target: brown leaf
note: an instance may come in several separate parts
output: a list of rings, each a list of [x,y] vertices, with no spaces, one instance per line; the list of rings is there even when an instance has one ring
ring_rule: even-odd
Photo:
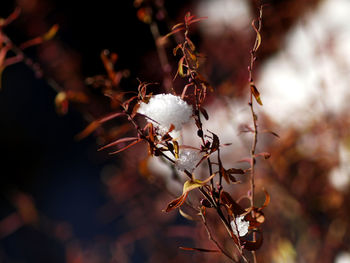
[[[229,176],[226,172],[226,171],[222,165],[220,161],[219,163],[220,167],[219,170],[219,174],[224,178],[228,185],[229,184],[230,184]]]
[[[246,212],[238,203],[234,201],[230,194],[224,191],[222,191],[220,195],[220,199],[223,204],[225,204],[228,210],[228,212],[230,212],[235,216],[240,215]]]
[[[221,253],[221,251],[219,250],[212,250],[200,248],[196,248],[184,247],[179,247],[179,249],[190,251],[206,252],[213,253]]]
[[[126,146],[125,147],[114,152],[108,153],[111,155],[116,154],[125,150],[131,147],[140,142],[142,141],[140,140],[136,140],[138,141],[135,141]]]
[[[187,197],[188,193],[186,193],[177,198],[171,201],[167,206],[165,210],[162,211],[164,212],[168,212],[173,210],[176,209],[176,208],[181,206],[185,201]]]
[[[182,47],[182,44],[178,44],[173,50],[173,55],[176,56],[177,52],[179,49],[180,48]]]
[[[210,153],[212,153],[218,150],[220,145],[219,137],[215,134],[211,132],[209,133],[212,133],[213,137],[213,140],[211,146]]]
[[[117,140],[102,147],[97,150],[100,151],[110,147],[115,146],[121,143],[126,142],[138,140],[138,138],[136,137],[125,137],[127,138],[122,138]]]
[[[231,168],[226,171],[226,172],[230,174],[244,174],[244,171],[241,169]]]
[[[206,110],[202,107],[199,108],[205,119],[208,120],[209,118],[209,116]]]
[[[250,85],[251,91],[257,102],[259,104],[262,106],[263,105],[260,97],[260,94],[256,87],[253,83],[250,83]]]
[[[258,211],[261,211],[262,210],[269,205],[270,201],[270,196],[266,189],[263,189],[263,190],[265,194],[265,200],[263,205],[261,206],[263,207],[258,208]]]
[[[259,31],[256,27],[255,24],[255,20],[252,21],[252,26],[254,30],[256,33],[256,38],[257,40],[254,46],[253,51],[256,52],[259,48],[261,44],[261,35]]]
[[[45,33],[42,37],[44,41],[46,41],[52,39],[56,34],[59,28],[59,26],[60,25],[56,24],[52,26],[47,33]]]

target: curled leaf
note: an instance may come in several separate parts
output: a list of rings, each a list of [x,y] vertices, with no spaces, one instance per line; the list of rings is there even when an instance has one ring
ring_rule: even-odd
[[[254,46],[253,51],[256,52],[259,48],[261,44],[261,35],[257,27],[255,25],[255,21],[257,20],[253,20],[252,22],[252,26],[254,30],[256,33],[256,42]]]
[[[258,208],[258,211],[261,211],[262,210],[269,205],[270,201],[270,196],[266,189],[263,189],[263,190],[265,194],[265,200],[263,205],[261,206],[263,207]]]
[[[187,75],[185,74],[184,73],[184,63],[183,65],[185,57],[184,56],[179,60],[178,67],[178,72],[181,77],[185,77]]]
[[[176,208],[181,206],[185,201],[187,197],[188,193],[186,193],[177,198],[173,200],[167,205],[166,209],[163,210],[163,212],[168,212],[173,210],[176,209]]]
[[[191,180],[187,180],[184,185],[183,188],[183,193],[186,193],[192,190],[202,186],[204,185],[212,179],[216,174],[212,174],[212,175],[203,181],[195,179]]]
[[[47,33],[45,33],[42,37],[44,41],[50,40],[51,39],[55,36],[59,29],[59,26],[60,25],[56,24],[52,26]]]
[[[180,208],[179,207],[179,211],[180,215],[187,219],[191,221],[197,221],[197,219],[193,218],[193,217],[186,213]]]

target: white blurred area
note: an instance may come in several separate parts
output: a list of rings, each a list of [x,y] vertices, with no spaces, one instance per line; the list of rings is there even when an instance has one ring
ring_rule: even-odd
[[[286,35],[285,42],[279,52],[261,65],[257,83],[264,106],[257,108],[272,119],[277,124],[279,132],[292,127],[303,131],[310,125],[319,121],[326,116],[334,118],[349,112],[350,92],[350,0],[323,0],[318,7],[300,18],[291,30]],[[214,35],[221,34],[225,29],[240,30],[250,27],[250,23],[253,19],[246,1],[242,0],[204,0],[199,4],[198,11],[200,16],[210,17],[202,24],[207,34]],[[330,131],[323,134],[331,134],[332,140],[327,140],[321,136],[313,139],[306,134],[302,137],[312,139],[299,142],[302,148],[310,153],[315,149],[319,149],[321,143],[330,154],[338,155],[339,166],[332,171],[329,177],[331,185],[339,191],[348,191],[350,183],[350,151],[349,146],[342,142],[335,143],[337,140],[335,132]],[[218,128],[220,132],[225,138],[225,129]],[[235,113],[243,112],[246,114],[243,104],[241,110]]]
[[[258,85],[262,95],[264,106],[262,110],[266,113],[282,127],[293,126],[303,130],[311,123],[316,122],[326,115],[335,118],[349,111],[350,89],[350,0],[327,0],[322,2],[318,8],[301,19],[288,34],[284,46],[281,51],[263,65],[261,69]],[[339,149],[335,152],[339,157],[339,166],[333,169],[329,176],[331,186],[340,191],[347,191],[350,183],[350,161],[349,146],[340,141]],[[320,138],[314,145],[319,145],[328,142]],[[328,149],[334,148],[331,144]]]
[[[196,14],[200,17],[208,17],[208,19],[204,20],[200,23],[201,28],[203,29],[203,33],[210,35],[219,35],[223,34],[227,30],[241,30],[249,28],[250,24],[253,19],[248,5],[246,0],[201,0],[197,7]]]
[[[303,127],[311,121],[316,120],[324,114],[336,115],[348,109],[348,102],[350,98],[350,91],[349,87],[350,79],[349,75],[350,71],[350,0],[327,0],[322,2],[318,8],[301,19],[288,34],[283,49],[262,66],[258,86],[262,94],[264,105],[263,110],[271,116],[278,123]]]

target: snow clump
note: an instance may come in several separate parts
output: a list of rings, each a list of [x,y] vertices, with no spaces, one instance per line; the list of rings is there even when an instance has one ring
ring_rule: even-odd
[[[175,166],[178,170],[183,171],[187,170],[188,171],[191,173],[193,172],[196,167],[197,163],[199,162],[202,157],[202,156],[198,150],[190,149],[184,149],[179,152],[179,157],[176,161],[175,159]]]
[[[171,124],[173,124],[175,128],[175,132],[181,130],[183,124],[187,123],[192,115],[192,107],[179,97],[171,94],[159,94],[151,97],[148,103],[141,102],[139,108],[137,112],[148,117],[147,121],[152,123],[156,128],[157,126],[162,134],[166,133],[170,128]]]
[[[231,222],[231,227],[234,235],[238,236],[237,231],[237,229],[240,237],[245,236],[248,232],[249,225],[249,221],[244,220],[244,216],[242,215],[237,217],[236,216],[235,222],[233,219]]]

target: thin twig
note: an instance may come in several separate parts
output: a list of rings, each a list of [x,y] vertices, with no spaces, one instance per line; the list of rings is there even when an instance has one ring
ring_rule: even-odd
[[[258,133],[257,116],[254,110],[253,101],[253,93],[251,88],[250,91],[250,99],[249,104],[251,112],[253,123],[254,128],[253,129],[253,134],[254,134],[251,151],[251,166],[250,189],[250,201],[251,207],[254,207],[255,191],[255,166],[256,160],[255,156],[256,148],[258,140]],[[263,6],[260,6],[259,10],[258,25],[256,35],[257,33],[255,40],[253,48],[250,52],[250,64],[248,68],[249,76],[248,80],[250,85],[254,85],[253,76],[252,78],[254,63],[256,59],[256,52],[259,47],[259,42],[261,41],[260,37],[260,33],[262,22]],[[254,250],[252,253],[254,263],[257,263],[257,258]],[[256,241],[256,235],[254,231],[253,236],[253,241]],[[252,211],[252,217],[255,218],[255,213],[253,208]],[[253,21],[253,27],[254,25],[255,21]]]

